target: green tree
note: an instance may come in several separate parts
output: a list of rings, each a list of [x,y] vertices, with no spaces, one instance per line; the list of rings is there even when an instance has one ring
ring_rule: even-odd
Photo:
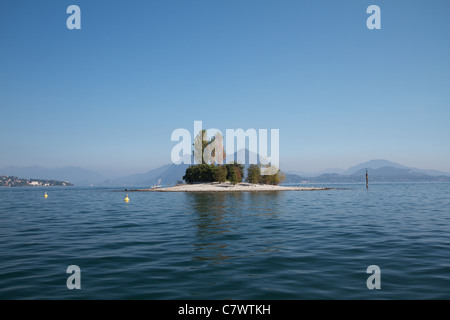
[[[227,170],[226,166],[222,165],[217,165],[219,166],[214,166],[213,171],[213,177],[214,181],[221,182],[225,182],[227,177]]]
[[[233,184],[239,183],[241,180],[240,178],[239,180],[238,172],[239,172],[237,168],[233,166],[234,167],[230,167],[230,170],[228,172],[228,180]]]
[[[285,175],[279,169],[278,172],[276,174],[272,175],[261,175],[260,182],[264,184],[268,184],[277,185],[284,181],[285,179]]]
[[[228,179],[231,183],[231,179],[232,181],[231,174],[235,174],[231,172],[235,172],[236,176],[236,178],[232,178],[237,180],[237,182],[241,182],[244,176],[244,166],[241,164],[231,163],[233,164],[227,164],[225,165],[227,169],[228,174],[227,175],[227,181]]]
[[[202,182],[210,182],[214,181],[213,174],[214,165],[202,164],[198,164],[200,165],[194,165],[187,168],[184,176],[183,177],[183,181],[184,179],[187,183]]]
[[[279,182],[277,184],[284,182],[286,180],[286,176],[284,172],[282,172],[279,170],[277,174],[278,176],[278,180]]]
[[[277,185],[282,182],[280,170],[278,170],[278,172],[276,174],[272,175],[269,176],[269,183],[275,185]]]
[[[270,184],[270,176],[268,175],[261,175],[259,181],[259,183],[264,184]]]
[[[255,184],[260,183],[261,175],[261,171],[259,166],[255,164],[253,164],[249,166],[247,170],[247,176],[246,181],[250,183],[254,183]]]

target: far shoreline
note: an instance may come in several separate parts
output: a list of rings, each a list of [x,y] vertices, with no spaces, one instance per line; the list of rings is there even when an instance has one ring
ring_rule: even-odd
[[[180,184],[175,186],[167,187],[162,187],[143,189],[125,189],[126,192],[261,192],[284,191],[306,191],[329,190],[334,189],[327,187],[295,187],[274,185],[243,183],[238,183],[234,185],[228,182],[222,183],[212,182],[210,183]]]

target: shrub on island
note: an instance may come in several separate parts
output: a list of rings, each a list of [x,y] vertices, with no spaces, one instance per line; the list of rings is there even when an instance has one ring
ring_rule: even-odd
[[[183,175],[183,180],[190,184],[194,183],[209,182],[223,182],[228,181],[234,184],[242,182],[244,175],[244,166],[241,164],[234,164],[236,163],[221,165],[212,165],[203,163],[191,166],[187,168],[184,177]],[[246,181],[255,184],[266,184],[277,185],[284,181],[285,177],[283,173],[279,170],[275,175],[261,175],[261,166],[252,164],[248,167]]]
[[[186,169],[185,176],[183,176],[183,178],[187,183],[204,182],[213,182],[214,180],[213,175],[213,171],[214,165],[204,164],[199,164],[197,165],[190,166]]]
[[[247,172],[247,176],[246,180],[247,182],[257,184],[257,183],[262,184],[266,184],[277,185],[279,184],[285,180],[285,176],[279,169],[276,174],[270,175],[261,175],[261,171],[260,166],[252,164],[248,167]]]
[[[234,184],[241,182],[244,176],[244,166],[240,164],[213,165],[205,164],[196,164],[198,165],[189,166],[186,170],[183,180],[188,183],[207,182],[222,182],[229,181]]]

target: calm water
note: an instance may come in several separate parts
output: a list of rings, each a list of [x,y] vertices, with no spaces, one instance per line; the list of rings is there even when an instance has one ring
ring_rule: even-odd
[[[348,188],[341,190],[298,192],[203,194],[181,193],[129,193],[130,203],[124,203],[125,192],[104,188],[0,188],[0,299],[450,299],[450,183],[405,184],[372,184],[368,193],[363,185],[333,185]],[[366,286],[368,265],[378,265],[381,269],[381,290],[369,290]],[[67,290],[68,265],[78,265],[81,269],[81,290]],[[44,200],[44,190],[50,195]]]

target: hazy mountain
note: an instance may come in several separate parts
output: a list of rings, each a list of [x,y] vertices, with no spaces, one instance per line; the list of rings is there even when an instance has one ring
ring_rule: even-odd
[[[344,169],[338,168],[329,168],[313,173],[312,176],[317,176],[325,174],[342,174],[346,171]]]
[[[341,169],[327,169],[315,174],[303,175],[293,174],[291,171],[287,173],[285,183],[300,183],[304,182],[325,183],[365,182],[365,169],[368,168],[369,172],[369,179],[371,182],[384,181],[401,182],[406,181],[450,181],[450,174],[431,175],[424,172],[428,170],[409,168],[400,164],[384,160],[373,160],[352,167],[345,171]],[[156,184],[167,185],[172,185],[182,180],[186,169],[189,165],[183,164],[179,165],[171,164],[140,174],[136,174],[108,181],[107,185],[126,186],[151,186]],[[247,149],[245,150],[246,162],[245,167],[248,167],[249,156],[251,153]],[[233,153],[232,158],[237,162],[237,153]]]
[[[314,174],[315,176],[323,174],[329,174],[334,173],[339,174],[343,174],[345,170],[338,168],[327,168],[327,169],[319,171]]]
[[[183,179],[186,169],[190,165],[184,164],[177,165],[173,164],[168,164],[141,174],[135,174],[119,178],[107,180],[106,177],[96,172],[77,167],[66,167],[51,169],[38,166],[20,167],[12,166],[0,169],[0,175],[14,176],[26,179],[44,179],[51,180],[68,181],[77,186],[99,185],[114,186],[152,186],[156,184],[167,185],[172,185]],[[335,169],[327,169],[314,174],[295,171],[289,171],[286,175],[285,183],[294,183],[311,182],[315,183],[344,182],[365,182],[365,169],[369,169],[369,178],[370,182],[385,181],[399,182],[408,181],[450,181],[450,173],[443,172],[436,170],[429,170],[414,168],[410,168],[403,165],[385,160],[372,160],[352,167],[347,170]],[[245,149],[246,162],[245,167],[249,166],[248,161],[251,154],[249,150]],[[237,158],[237,152],[231,156],[236,162]]]
[[[359,164],[350,168],[341,174],[350,175],[354,174],[360,170],[364,169],[379,169],[385,167],[389,167],[412,170],[412,172],[428,175],[435,176],[450,176],[450,173],[434,170],[421,169],[412,167],[409,167],[396,163],[385,160],[372,160],[367,162]]]
[[[299,175],[297,176],[304,177],[313,177],[318,176],[324,174],[335,173],[340,174],[344,173],[345,170],[338,168],[328,168],[323,170],[322,170],[314,173],[302,171],[292,171],[292,170],[285,172],[288,174]]]
[[[438,176],[434,175],[430,175],[416,171],[410,168],[409,168],[387,166],[375,169],[368,169],[369,177],[369,182],[429,182],[450,181],[450,176],[442,175]],[[285,183],[298,183],[302,182],[317,183],[339,183],[358,182],[365,183],[365,177],[366,169],[362,168],[350,175],[340,174],[324,174],[314,177],[302,177],[294,175],[286,175]]]
[[[154,185],[171,185],[175,184],[179,181],[182,181],[182,177],[184,176],[186,170],[189,165],[183,164],[178,165],[172,164],[168,164],[141,174],[135,174],[123,177],[117,179],[107,180],[104,185],[113,186],[146,186],[150,187]]]
[[[46,168],[38,166],[21,167],[11,166],[0,169],[0,175],[5,175],[16,176],[20,178],[31,179],[42,179],[53,180],[68,181],[77,186],[84,186],[93,184],[96,185],[103,183],[106,177],[96,172],[74,166],[58,168]]]
[[[414,171],[414,172],[421,173],[428,175],[435,176],[449,176],[450,178],[450,173],[437,170],[420,169],[411,167],[410,169]]]
[[[377,159],[378,160],[373,160],[356,165],[352,167],[351,167],[342,173],[342,174],[347,175],[351,175],[359,171],[359,170],[368,168],[369,169],[377,169],[385,167],[391,167],[398,168],[407,169],[407,167],[400,164],[385,160]]]
[[[162,185],[171,185],[175,184],[179,181],[183,181],[182,178],[185,174],[186,169],[190,166],[187,164],[181,164],[177,165],[173,164],[168,164],[141,174],[136,174],[106,181],[104,185],[115,186],[152,186],[157,184]],[[244,151],[246,162],[245,167],[249,167],[249,156],[255,157],[259,163],[258,157],[253,153],[246,149]],[[235,154],[227,157],[237,162],[238,152],[233,153]],[[193,163],[193,157],[191,157],[191,163]]]
[[[286,173],[285,176],[285,181],[282,183],[303,183],[310,182],[311,177],[302,176],[290,173]]]
[[[309,172],[301,171],[297,171],[291,170],[286,173],[291,174],[297,175],[301,177],[316,177],[325,174],[330,174],[335,173],[343,175],[351,175],[361,170],[365,170],[366,168],[370,170],[379,169],[385,167],[390,167],[402,169],[409,169],[416,173],[420,173],[433,176],[450,176],[450,173],[444,172],[437,170],[430,170],[404,166],[398,163],[393,162],[386,160],[379,159],[366,162],[353,166],[346,170],[335,168],[326,169],[318,172],[313,173]]]
[[[450,176],[441,175],[439,176],[434,175],[430,175],[420,172],[418,172],[412,168],[408,168],[388,167],[384,167],[376,169],[369,171],[369,179],[372,181],[381,182],[385,181],[392,182],[425,182],[446,181],[450,181]],[[360,179],[365,181],[365,169],[362,169],[350,176],[353,177],[364,177],[364,179]]]
[[[294,175],[302,177],[311,177],[316,176],[316,174],[304,171],[302,171],[288,170],[290,171],[286,171],[286,175]]]
[[[117,185],[128,185],[132,184],[136,185],[140,183],[144,185],[149,183],[149,181],[160,175],[170,167],[170,165],[165,165],[158,168],[150,170],[144,173],[138,174],[134,174],[114,179],[108,180],[107,180],[106,184]]]
[[[343,175],[335,173],[326,173],[321,175],[313,177],[302,177],[295,175],[290,174],[286,174],[286,178],[284,183],[340,183],[353,182],[357,182],[361,181],[361,177],[355,176],[356,177]]]

